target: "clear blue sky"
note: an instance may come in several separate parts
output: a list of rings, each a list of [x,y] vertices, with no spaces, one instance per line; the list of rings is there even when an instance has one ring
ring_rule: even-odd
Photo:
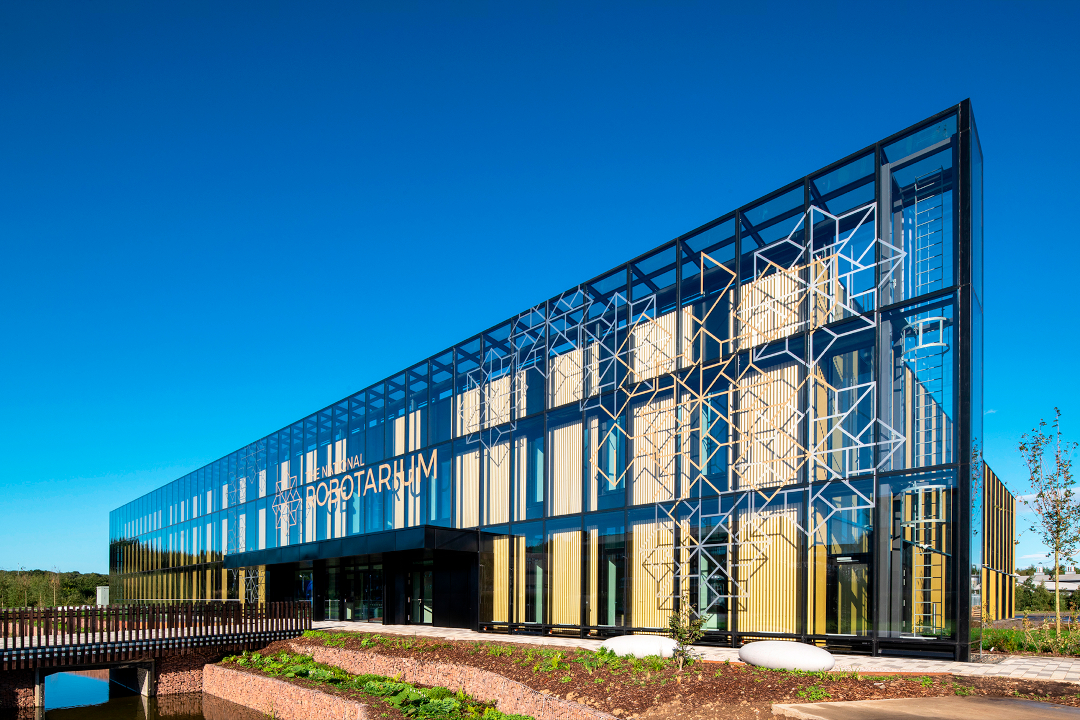
[[[1080,439],[1080,404],[1073,374],[1077,334],[1061,331],[1077,287],[1076,206],[1080,3],[881,3],[549,2],[224,3],[187,1],[178,3],[10,2],[0,5],[0,452],[0,565],[105,572],[108,510],[593,275],[963,99],[971,96],[985,152],[987,459],[1014,488],[1023,479],[1015,448],[1019,434],[1060,405],[1070,437]],[[1020,555],[1038,551],[1026,538]]]

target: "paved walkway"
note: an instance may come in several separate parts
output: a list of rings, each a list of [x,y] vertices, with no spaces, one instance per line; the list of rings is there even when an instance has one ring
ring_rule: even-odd
[[[846,671],[858,670],[865,674],[898,672],[907,673],[946,673],[965,676],[1005,677],[1036,680],[1057,680],[1080,683],[1080,659],[1054,657],[1008,656],[1000,663],[967,663],[919,658],[889,657],[841,654],[834,654],[836,662],[835,670]],[[522,644],[598,649],[602,641],[594,639],[553,636],[514,635],[476,632],[464,629],[409,625],[385,625],[374,623],[320,621],[312,623],[315,629],[360,632],[369,632],[441,638],[466,641],[507,642]],[[705,660],[738,662],[738,650],[733,648],[697,647]]]
[[[773,704],[772,715],[803,720],[966,720],[978,719],[993,720],[1006,717],[1012,720],[1077,720],[1080,716],[1079,709],[1046,703],[995,697],[935,697],[796,704]]]

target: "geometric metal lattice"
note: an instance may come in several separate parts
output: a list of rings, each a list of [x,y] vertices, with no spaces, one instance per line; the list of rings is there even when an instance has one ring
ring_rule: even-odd
[[[578,323],[575,349],[586,355],[563,376],[551,378],[555,385],[579,377],[582,407],[600,407],[613,418],[626,417],[626,424],[610,423],[610,430],[633,449],[629,465],[613,483],[632,477],[636,485],[651,488],[656,522],[642,554],[645,567],[656,583],[661,606],[670,608],[688,581],[697,580],[703,599],[691,610],[698,615],[710,613],[723,598],[746,596],[743,579],[771,552],[764,524],[775,517],[808,537],[837,512],[874,507],[874,498],[856,489],[845,478],[872,470],[866,461],[876,449],[880,466],[903,446],[905,436],[877,417],[876,382],[831,384],[820,366],[835,345],[876,325],[864,308],[876,308],[877,296],[903,261],[904,251],[890,246],[878,255],[876,204],[837,217],[812,206],[799,220],[786,238],[751,255],[753,279],[740,288],[733,270],[702,252],[699,265],[727,278],[704,312],[681,314],[682,336],[678,338],[673,314],[658,315],[656,294],[628,302],[623,297],[610,298],[612,308],[626,304],[630,323],[620,327],[616,313],[589,313],[588,296],[581,288],[569,301],[565,294],[555,308],[614,318],[606,324]],[[826,512],[814,527],[808,528],[795,500],[803,491],[783,490],[805,472],[819,483],[809,501]],[[628,378],[618,407],[604,408],[594,377],[612,381],[618,375]],[[708,341],[721,344],[720,361],[706,368],[695,365],[693,351]],[[719,453],[730,462],[732,487],[717,487],[708,470]],[[855,505],[833,506],[828,499],[834,483],[843,484],[857,499]],[[792,239],[809,220],[815,230],[811,249]],[[791,347],[791,335],[812,330],[807,349]],[[716,335],[716,317],[730,313],[728,337]],[[787,244],[792,259],[781,265],[768,254]],[[574,347],[574,327],[563,322],[558,337]],[[849,316],[853,322],[839,330],[823,326]],[[721,500],[708,509],[700,497],[720,494]],[[589,459],[595,473],[604,473],[595,452]],[[715,589],[719,576],[726,580],[727,594]],[[803,410],[802,397],[812,398]]]

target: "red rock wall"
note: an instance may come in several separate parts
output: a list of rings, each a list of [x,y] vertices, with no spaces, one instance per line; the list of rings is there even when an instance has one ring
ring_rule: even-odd
[[[34,708],[34,670],[8,670],[0,672],[0,709],[27,708]]]
[[[224,656],[220,651],[203,650],[181,655],[175,655],[157,659],[155,666],[155,677],[156,695],[163,696],[202,692],[203,682],[203,670],[206,665],[217,662]]]
[[[358,652],[334,648],[316,647],[290,643],[294,652],[312,655],[317,662],[340,667],[353,674],[375,674],[390,677],[399,677],[403,681],[426,686],[441,686],[455,691],[461,689],[475,698],[496,703],[497,709],[506,714],[521,714],[531,716],[537,720],[617,720],[615,716],[569,701],[538,692],[522,684],[498,674],[472,667],[410,659],[383,656],[373,653]]]
[[[280,720],[374,720],[375,714],[370,712],[365,705],[336,696],[271,678],[241,671],[218,665],[207,665],[202,673],[203,692],[255,710]]]

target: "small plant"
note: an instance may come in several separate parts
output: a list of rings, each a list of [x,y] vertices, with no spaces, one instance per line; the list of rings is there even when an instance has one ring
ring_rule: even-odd
[[[560,670],[566,670],[570,668],[569,663],[563,661],[561,652],[557,651],[549,654],[545,653],[545,657],[533,666],[533,672],[550,672]]]
[[[682,671],[684,664],[691,664],[697,659],[691,647],[704,636],[703,628],[708,619],[707,615],[696,613],[692,607],[689,598],[689,591],[685,590],[680,599],[679,610],[670,614],[668,626],[668,636],[675,641],[676,645],[673,654],[673,659],[677,662],[679,671]]]
[[[821,701],[832,697],[823,685],[816,684],[806,687],[798,692],[799,697],[805,698],[812,702]]]
[[[650,672],[661,672],[664,668],[666,663],[665,659],[660,656],[648,656],[643,659],[643,664],[647,667]]]

